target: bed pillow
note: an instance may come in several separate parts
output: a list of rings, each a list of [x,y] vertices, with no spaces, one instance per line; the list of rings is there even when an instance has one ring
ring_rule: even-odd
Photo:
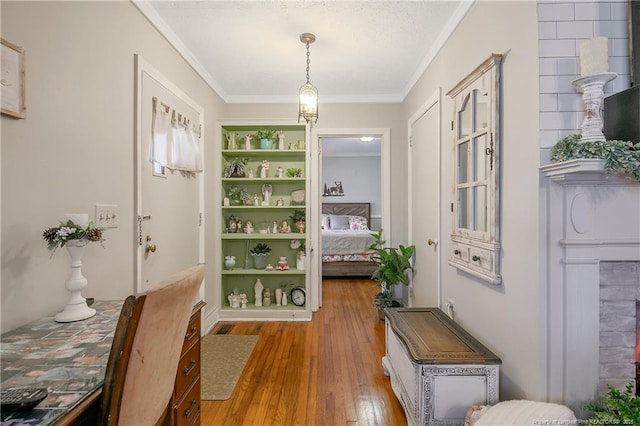
[[[321,227],[321,229],[326,229],[326,230],[330,229],[330,227],[329,214],[322,214]]]
[[[330,229],[335,230],[346,230],[350,229],[349,216],[343,215],[330,215],[329,218]]]
[[[365,217],[361,216],[349,216],[349,229],[356,231],[367,231],[369,230],[367,220]]]

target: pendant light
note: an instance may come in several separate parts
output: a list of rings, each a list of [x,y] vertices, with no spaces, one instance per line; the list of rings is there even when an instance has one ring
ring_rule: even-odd
[[[312,121],[316,124],[318,117],[318,90],[310,83],[309,78],[310,60],[309,45],[314,42],[316,38],[314,34],[308,33],[304,33],[300,35],[300,41],[306,45],[307,66],[306,67],[306,83],[302,85],[299,91],[299,112],[298,123],[304,118],[308,122]]]

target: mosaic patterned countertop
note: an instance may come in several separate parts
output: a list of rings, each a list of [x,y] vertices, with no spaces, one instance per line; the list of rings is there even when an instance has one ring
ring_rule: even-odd
[[[103,384],[105,371],[114,334],[123,301],[97,301],[91,306],[98,311],[94,317],[80,321],[68,323],[57,323],[53,315],[38,320],[2,334],[0,338],[0,387],[46,387],[49,393],[48,397],[32,410],[12,413],[1,413],[1,426],[31,425],[48,425],[53,423]]]

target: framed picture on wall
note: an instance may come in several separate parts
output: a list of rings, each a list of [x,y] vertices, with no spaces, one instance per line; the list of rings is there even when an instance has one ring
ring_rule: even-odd
[[[0,90],[1,104],[0,113],[18,118],[25,118],[26,111],[25,98],[25,55],[23,49],[3,39],[0,39],[1,45],[0,57],[1,69],[1,81]]]

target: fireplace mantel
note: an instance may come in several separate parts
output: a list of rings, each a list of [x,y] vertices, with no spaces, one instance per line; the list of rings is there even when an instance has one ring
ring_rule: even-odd
[[[546,165],[540,168],[547,181],[546,217],[541,219],[546,225],[546,266],[548,279],[542,295],[547,299],[546,326],[546,344],[548,400],[567,404],[579,414],[582,404],[596,400],[599,389],[599,263],[604,260],[640,261],[640,183],[617,173],[605,170],[603,160],[591,159],[578,159],[565,162]]]

